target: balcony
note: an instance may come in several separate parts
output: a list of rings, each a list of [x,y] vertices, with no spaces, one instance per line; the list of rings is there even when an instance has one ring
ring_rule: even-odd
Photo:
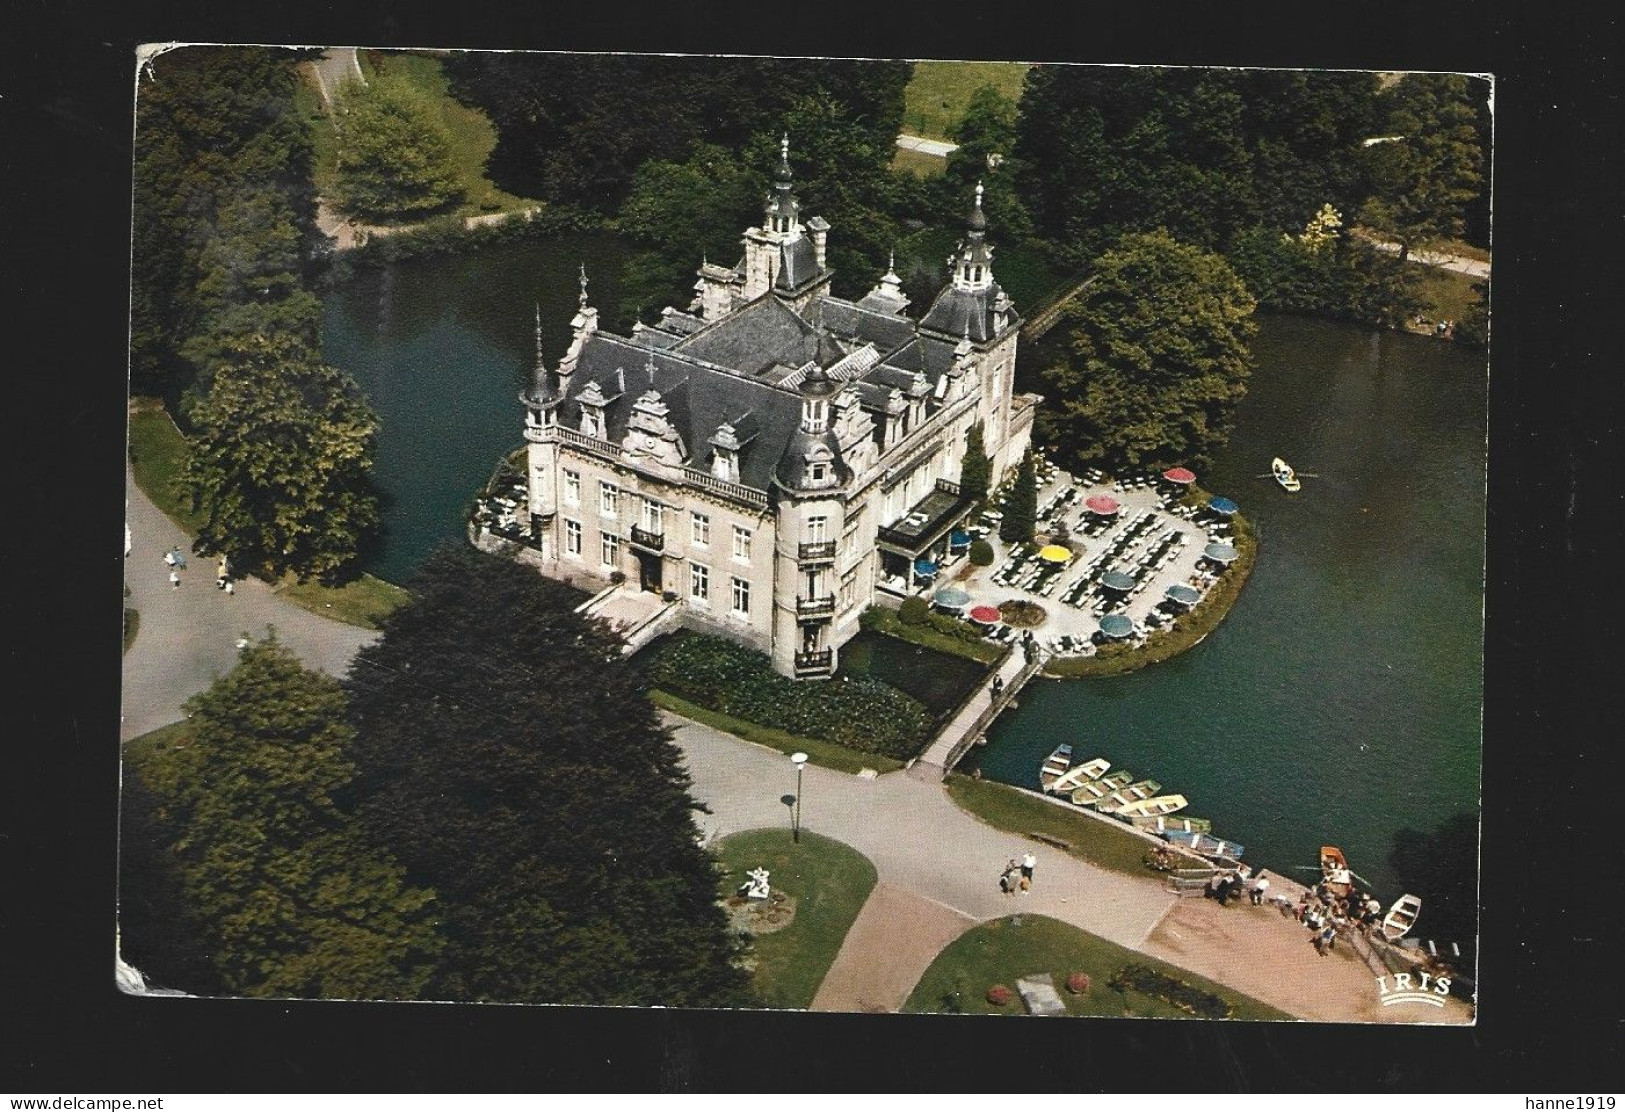
[[[932,490],[906,515],[878,530],[878,541],[902,554],[917,554],[926,550],[969,510],[974,500],[963,495],[958,484],[940,478]]]
[[[635,525],[630,528],[630,540],[632,545],[657,553],[663,551],[664,541],[663,532],[650,531]]]
[[[833,664],[833,650],[823,650],[810,652],[796,652],[794,659],[794,667],[797,675],[828,673],[831,669]]]
[[[825,618],[832,618],[835,612],[836,600],[833,595],[819,598],[798,598],[796,607],[798,618],[813,620]]]
[[[798,554],[799,561],[803,563],[818,563],[831,562],[835,559],[837,548],[837,541],[823,541],[821,542],[803,543],[799,545]]]

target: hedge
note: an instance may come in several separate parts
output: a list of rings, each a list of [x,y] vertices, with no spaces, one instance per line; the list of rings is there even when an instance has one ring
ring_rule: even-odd
[[[1226,1019],[1231,1017],[1233,1010],[1231,1005],[1218,996],[1143,965],[1131,964],[1120,969],[1110,980],[1110,987],[1120,992],[1131,990],[1163,1000],[1191,1015],[1207,1019]]]
[[[873,679],[844,677],[822,682],[796,682],[772,671],[768,657],[726,639],[688,632],[655,647],[648,669],[651,684],[704,707],[764,726],[839,744],[856,750],[904,761],[918,753],[930,736],[931,719],[923,703],[894,688]]]

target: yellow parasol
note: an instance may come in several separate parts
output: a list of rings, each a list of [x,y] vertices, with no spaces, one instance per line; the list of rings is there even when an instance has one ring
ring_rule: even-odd
[[[1044,547],[1037,554],[1038,559],[1049,563],[1064,564],[1072,560],[1072,553],[1070,549],[1061,545],[1052,544]]]

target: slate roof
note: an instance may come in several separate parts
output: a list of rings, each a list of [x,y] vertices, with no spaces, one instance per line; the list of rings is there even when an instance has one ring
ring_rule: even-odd
[[[960,290],[949,284],[936,298],[927,314],[920,322],[920,327],[953,337],[956,342],[968,332],[971,340],[979,343],[991,340],[996,334],[992,318],[992,306],[1002,292],[997,283],[990,283],[985,291]]]
[[[785,290],[793,290],[804,285],[821,274],[816,259],[816,250],[808,237],[802,236],[780,245],[781,264],[774,287]]]

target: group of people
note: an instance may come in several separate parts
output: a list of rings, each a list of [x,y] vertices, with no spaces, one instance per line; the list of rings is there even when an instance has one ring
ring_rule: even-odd
[[[1305,890],[1293,915],[1310,930],[1312,943],[1319,954],[1324,956],[1333,950],[1340,932],[1353,929],[1367,935],[1380,918],[1383,905],[1373,896],[1350,889],[1345,895],[1334,892],[1323,881],[1311,890]]]
[[[1019,861],[1014,858],[1009,860],[999,879],[1000,891],[1007,895],[1024,894],[1031,889],[1037,858],[1029,851]]]
[[[1255,906],[1262,906],[1270,884],[1263,872],[1249,873],[1246,867],[1242,866],[1227,873],[1217,871],[1209,880],[1206,895],[1217,900],[1221,906],[1227,906],[1232,898],[1240,899],[1245,897]]]
[[[179,545],[164,553],[163,561],[170,569],[168,577],[172,590],[178,590],[182,582],[180,571],[187,567],[187,560],[184,551]],[[217,571],[216,588],[229,595],[234,594],[234,583],[229,573],[229,564],[226,557],[222,555]]]

